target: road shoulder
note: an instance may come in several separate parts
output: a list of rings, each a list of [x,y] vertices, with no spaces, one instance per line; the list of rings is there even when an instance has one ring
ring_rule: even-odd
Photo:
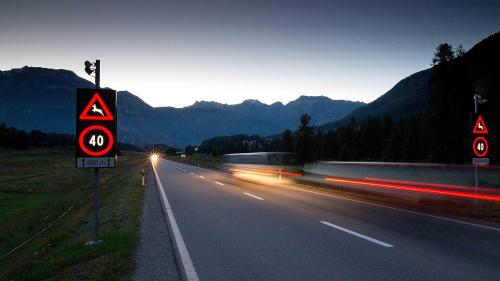
[[[139,233],[140,238],[138,248],[136,259],[136,270],[133,281],[166,280],[173,281],[181,279],[176,262],[174,248],[162,209],[160,198],[154,174],[151,166],[148,170],[147,183],[145,187],[145,192],[144,203],[141,218],[141,225]]]

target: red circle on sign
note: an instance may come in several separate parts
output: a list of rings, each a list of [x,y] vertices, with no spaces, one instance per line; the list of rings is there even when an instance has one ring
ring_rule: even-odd
[[[79,137],[79,144],[81,149],[87,154],[91,156],[101,156],[105,154],[112,148],[113,144],[113,136],[110,131],[106,128],[102,126],[98,125],[94,125],[88,127],[83,130]],[[87,133],[92,130],[97,130],[102,131],[107,135],[109,140],[109,144],[106,147],[106,148],[101,151],[97,152],[92,151],[87,148],[84,143],[84,138]]]
[[[483,137],[477,137],[474,141],[472,146],[474,154],[478,157],[485,157],[488,152],[488,144],[487,140]],[[477,146],[476,146],[479,141],[481,141],[483,142],[485,147],[484,146],[484,150],[481,154],[477,149]]]

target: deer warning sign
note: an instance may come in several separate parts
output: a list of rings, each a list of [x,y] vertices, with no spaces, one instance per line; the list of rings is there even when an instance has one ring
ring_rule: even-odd
[[[76,124],[76,168],[110,168],[115,167],[116,159],[116,91],[112,90],[96,89],[77,89]]]
[[[488,131],[485,123],[481,115],[478,115],[478,117],[473,129],[473,134],[488,134]]]
[[[81,120],[113,120],[114,118],[113,114],[111,114],[107,106],[103,101],[99,93],[97,92],[96,92],[90,101],[82,112],[79,118]]]

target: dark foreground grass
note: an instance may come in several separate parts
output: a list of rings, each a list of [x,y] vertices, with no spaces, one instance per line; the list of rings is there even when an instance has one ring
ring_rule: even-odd
[[[17,151],[0,149],[0,256],[30,237],[55,220],[67,209],[74,206],[67,214],[41,235],[0,261],[0,280],[129,280],[134,270],[134,254],[138,237],[139,218],[143,197],[143,191],[139,171],[147,166],[146,156],[139,153],[125,153],[119,160],[116,169],[101,169],[100,238],[104,242],[95,246],[84,246],[85,242],[91,239],[92,229],[92,197],[93,169],[74,169],[74,152],[70,150],[37,149],[25,151]]]

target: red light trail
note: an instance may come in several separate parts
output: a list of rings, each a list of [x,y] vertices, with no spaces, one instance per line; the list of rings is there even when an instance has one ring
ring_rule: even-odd
[[[427,187],[425,186],[432,187],[442,188],[455,189],[459,189],[464,190],[473,191],[475,187],[469,186],[465,186],[449,184],[434,183],[422,182],[402,180],[385,179],[381,178],[376,178],[366,177],[368,178],[364,178],[364,180],[369,181],[385,183],[392,183],[406,185],[411,185],[420,186]],[[479,187],[478,190],[488,192],[499,192],[500,190],[496,190],[491,188]]]
[[[327,180],[325,181],[350,184],[361,185],[393,189],[410,191],[414,192],[427,193],[441,195],[456,197],[471,199],[476,199],[480,200],[500,202],[500,196],[495,195],[481,194],[476,194],[458,191],[439,190],[427,188],[396,184],[388,184],[384,183],[367,181],[359,180],[355,180],[335,178],[328,177],[323,179]]]

